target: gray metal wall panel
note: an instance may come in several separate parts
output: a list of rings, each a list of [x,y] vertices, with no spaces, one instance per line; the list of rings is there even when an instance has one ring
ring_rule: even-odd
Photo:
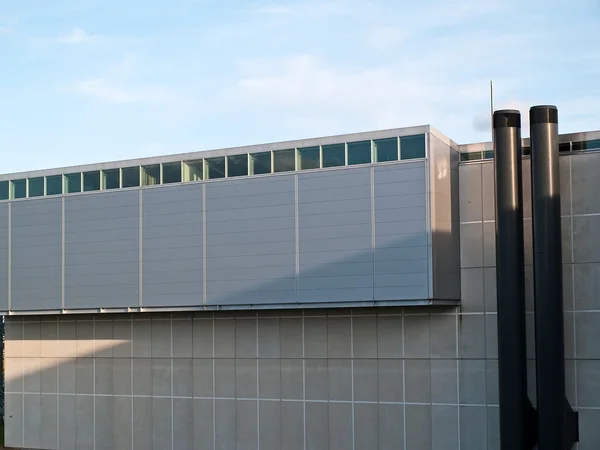
[[[8,310],[8,235],[9,231],[8,212],[9,207],[7,203],[2,203],[0,206],[0,310],[4,311]]]
[[[185,186],[157,188],[143,191],[143,226],[142,237],[143,241],[142,262],[143,277],[142,302],[143,306],[153,306],[160,307],[201,305],[203,301],[203,223],[202,184],[194,184]]]
[[[375,167],[374,171],[375,215],[374,289],[374,295],[376,301],[428,299],[427,232],[426,217],[427,213],[426,192],[426,165],[424,161],[406,164]]]
[[[271,178],[232,180],[206,184],[206,300],[208,304],[240,305],[295,302],[295,191],[293,174]]]
[[[133,255],[139,255],[139,191],[123,191],[65,197],[65,308],[92,308],[137,306],[139,302],[139,259]]]
[[[54,198],[16,202],[12,203],[11,224],[11,252],[12,257],[11,266],[11,310],[39,310],[56,309],[61,307],[62,297],[62,208],[60,198]]]
[[[373,261],[371,211],[371,185],[370,168],[366,167],[339,171],[306,173],[298,175],[299,270],[299,302],[373,301]]]

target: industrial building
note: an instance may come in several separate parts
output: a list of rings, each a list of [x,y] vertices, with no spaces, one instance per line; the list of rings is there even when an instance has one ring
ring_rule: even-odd
[[[5,444],[10,447],[34,449],[242,449],[465,450],[500,449],[494,163],[493,142],[459,145],[429,125],[14,174],[0,175],[0,313],[5,315]],[[595,189],[600,168],[600,130],[559,136],[566,396],[579,418],[578,450],[600,448],[600,284],[600,197]],[[522,140],[525,296],[529,397],[536,404],[530,143]]]

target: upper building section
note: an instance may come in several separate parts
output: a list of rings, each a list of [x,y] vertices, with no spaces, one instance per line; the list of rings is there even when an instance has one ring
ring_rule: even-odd
[[[425,158],[426,152],[426,135],[431,127],[417,127],[298,141],[286,142],[133,160],[11,174],[0,175],[0,201],[36,197],[131,188],[208,180],[253,176],[345,166]]]
[[[600,150],[600,131],[591,131],[585,132],[566,134],[559,135],[559,153],[564,154]],[[460,158],[461,162],[488,160],[493,159],[494,155],[492,142],[484,142],[482,143],[465,144],[459,146]],[[522,152],[524,156],[530,155],[531,151],[529,138],[522,139]]]
[[[456,302],[460,297],[457,175],[458,159],[457,145],[428,126],[216,151],[2,176],[9,199],[0,202],[0,287],[0,313],[82,312],[148,310],[281,308],[285,307],[402,305]]]

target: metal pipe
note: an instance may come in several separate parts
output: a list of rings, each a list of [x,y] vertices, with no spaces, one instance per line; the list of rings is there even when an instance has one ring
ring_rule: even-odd
[[[496,205],[496,257],[499,383],[500,417],[500,438],[502,450],[523,450],[531,448],[531,428],[528,424],[528,414],[530,406],[527,396],[525,296],[523,221],[521,136],[521,112],[514,110],[495,111],[493,116]]]
[[[558,124],[558,112],[556,106],[535,106],[530,109],[532,204],[534,263],[535,331],[537,404],[538,414],[538,450],[563,450],[571,447],[574,439],[570,434],[569,419],[572,414],[565,398],[564,325],[563,311],[562,248],[560,197]]]

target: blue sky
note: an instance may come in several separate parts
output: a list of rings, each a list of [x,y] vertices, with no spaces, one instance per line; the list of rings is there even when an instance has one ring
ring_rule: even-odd
[[[552,103],[560,108],[560,132],[600,129],[600,3],[596,0],[520,0],[380,0],[224,1],[202,0],[0,0],[0,129],[1,173],[199,150],[376,129],[431,124],[458,142],[489,140],[489,79],[494,79],[496,107],[514,107],[526,114],[531,104]]]

